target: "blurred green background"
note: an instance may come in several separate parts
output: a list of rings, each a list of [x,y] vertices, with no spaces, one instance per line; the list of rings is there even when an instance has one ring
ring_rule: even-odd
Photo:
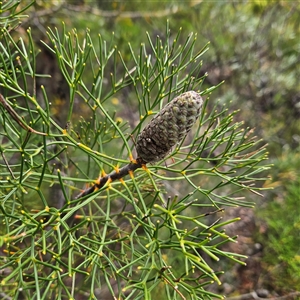
[[[83,36],[88,27],[91,37],[97,38],[99,34],[107,41],[113,40],[125,59],[130,59],[130,51],[128,41],[133,49],[138,49],[141,42],[146,40],[146,31],[153,39],[157,36],[164,38],[167,19],[174,38],[181,27],[182,44],[192,31],[198,35],[195,47],[200,49],[209,42],[209,50],[203,57],[202,75],[208,73],[204,88],[225,81],[214,93],[210,100],[212,108],[214,102],[218,100],[229,105],[230,110],[240,110],[237,121],[243,120],[246,127],[254,128],[256,135],[268,143],[269,156],[274,166],[269,175],[272,179],[264,183],[265,187],[274,187],[271,191],[265,192],[263,199],[252,198],[257,202],[256,209],[240,208],[230,208],[227,213],[232,217],[241,216],[241,221],[227,229],[239,235],[239,244],[232,250],[249,256],[246,266],[221,266],[229,271],[222,280],[223,284],[217,292],[230,296],[245,294],[255,291],[260,297],[275,297],[279,295],[293,295],[300,290],[300,157],[299,149],[300,133],[300,3],[296,1],[181,1],[168,0],[162,1],[128,0],[118,1],[108,0],[104,1],[76,0],[71,1],[37,0],[28,12],[29,18],[23,21],[16,34],[25,36],[25,30],[31,26],[35,42],[42,48],[37,60],[38,73],[47,73],[52,75],[51,80],[44,78],[37,84],[43,84],[51,97],[54,107],[52,113],[57,115],[57,119],[64,120],[64,103],[68,98],[68,87],[59,73],[53,57],[39,41],[43,40],[47,42],[47,27],[60,29],[64,26],[69,30],[75,27],[78,34]],[[119,116],[126,120],[132,120],[135,113],[133,107],[127,108],[131,95],[129,90],[111,103]],[[81,114],[85,113],[78,108]]]

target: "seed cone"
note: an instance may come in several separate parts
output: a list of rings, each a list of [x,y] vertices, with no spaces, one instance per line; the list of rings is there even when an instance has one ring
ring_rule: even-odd
[[[150,122],[139,135],[137,139],[136,148],[138,158],[142,159],[145,163],[158,161],[164,158],[175,144],[181,141],[195,123],[201,112],[203,101],[200,95],[194,91],[188,91],[175,98],[164,107]]]

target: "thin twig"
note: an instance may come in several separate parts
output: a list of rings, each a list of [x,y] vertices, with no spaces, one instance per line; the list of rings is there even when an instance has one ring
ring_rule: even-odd
[[[300,292],[293,292],[289,294],[284,296],[278,297],[274,297],[273,300],[280,300],[295,299],[295,300],[300,298],[295,298],[299,296],[300,296]]]
[[[132,19],[143,18],[159,18],[169,16],[177,13],[180,11],[179,6],[173,6],[169,8],[163,9],[165,10],[145,11],[118,11],[116,10],[112,11],[102,10],[98,8],[94,7],[83,6],[73,5],[68,4],[62,8],[66,8],[69,10],[79,12],[86,12],[99,16],[106,18],[123,18],[127,19],[128,18]],[[189,7],[194,7],[202,2],[202,0],[195,0],[190,3]]]
[[[6,300],[10,300],[14,298],[12,298],[3,292],[0,292],[0,295],[1,299]]]
[[[278,297],[266,298],[259,297],[255,291],[253,292],[237,296],[226,298],[228,300],[263,300],[267,299],[272,300],[283,300],[292,299],[296,299],[296,297],[300,296],[300,292],[293,292],[287,295]]]
[[[22,119],[10,105],[5,99],[1,93],[0,95],[0,102],[4,108],[15,121],[24,129],[30,132],[40,135],[47,135],[47,133],[40,132],[35,130],[25,123]]]
[[[2,148],[0,148],[0,151],[3,159],[6,165],[6,166],[10,173],[13,179],[16,179],[11,169],[5,156],[2,150]]]
[[[112,182],[116,180],[120,180],[125,176],[133,172],[137,169],[142,167],[146,164],[141,158],[137,158],[136,160],[131,161],[131,162],[120,169],[117,169],[103,177],[100,177],[97,182],[90,187],[84,190],[79,194],[75,197],[75,199],[79,199],[83,198],[83,197],[91,194],[98,189],[102,188],[107,183],[108,183]],[[77,211],[75,211],[69,219],[67,224],[71,227],[76,217],[76,215]]]
[[[131,172],[133,172],[137,169],[142,167],[145,163],[142,159],[138,158],[136,160],[131,162],[125,166],[108,174],[103,177],[100,177],[96,183],[92,186],[86,189],[79,194],[75,199],[79,199],[94,192],[96,189],[100,189],[101,188],[108,182],[113,182],[113,181],[122,179],[123,177],[127,175]]]
[[[58,5],[49,8],[35,11],[30,14],[30,18],[27,20],[34,20],[41,17],[50,16],[60,11],[65,10],[78,12],[83,13],[88,13],[105,18],[129,18],[133,19],[144,18],[159,18],[169,16],[177,13],[181,10],[179,6],[173,6],[169,8],[163,10],[147,11],[120,11],[116,10],[110,11],[106,10],[102,10],[96,7],[81,5],[74,5],[66,3]],[[190,8],[194,7],[198,5],[204,1],[202,0],[193,0],[189,5]],[[22,24],[28,23],[30,21],[26,21]]]

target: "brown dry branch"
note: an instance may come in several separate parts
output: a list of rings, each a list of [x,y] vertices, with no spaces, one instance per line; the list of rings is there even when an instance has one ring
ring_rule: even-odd
[[[165,9],[160,10],[146,11],[132,11],[114,10],[110,11],[101,9],[96,6],[82,5],[77,5],[71,4],[68,1],[55,5],[50,8],[47,8],[39,10],[35,10],[30,13],[28,20],[23,22],[23,25],[33,20],[35,24],[41,24],[35,20],[49,16],[53,16],[54,14],[64,10],[82,13],[86,13],[105,18],[115,18],[124,19],[131,18],[129,19],[152,18],[161,18],[170,16],[180,12],[181,8],[185,8],[187,6],[183,6],[173,5]],[[203,2],[203,0],[192,0],[188,5],[191,8],[196,6]]]
[[[131,162],[125,166],[120,169],[118,169],[104,176],[99,178],[97,182],[92,186],[88,188],[83,191],[78,195],[77,195],[76,199],[79,199],[94,192],[96,189],[100,189],[101,188],[107,183],[113,182],[113,181],[122,179],[125,176],[133,172],[137,169],[142,167],[145,163],[142,159],[138,158],[137,160]]]
[[[125,19],[128,18],[132,19],[145,18],[160,18],[169,16],[178,13],[180,10],[179,6],[174,6],[167,8],[163,10],[147,11],[124,11],[116,10],[110,11],[102,10],[96,7],[86,6],[82,6],[67,4],[63,7],[71,11],[89,13],[98,16],[106,18],[116,18],[116,17]],[[204,1],[201,0],[196,0],[189,3],[189,7],[194,7]]]

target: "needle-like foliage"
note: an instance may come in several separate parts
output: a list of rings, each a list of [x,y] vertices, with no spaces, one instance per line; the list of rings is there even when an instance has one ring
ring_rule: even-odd
[[[37,49],[28,28],[26,40],[15,40],[7,28],[2,28],[0,46],[0,87],[1,91],[0,120],[1,157],[0,162],[0,291],[9,297],[15,299],[121,299],[210,299],[223,297],[208,290],[207,286],[215,283],[221,284],[215,262],[229,260],[244,264],[244,256],[223,251],[222,244],[236,242],[236,236],[228,236],[225,231],[226,225],[239,219],[221,220],[227,206],[253,206],[253,200],[260,195],[261,183],[265,178],[260,174],[270,167],[265,162],[267,154],[265,148],[249,129],[234,121],[235,112],[231,113],[214,98],[212,93],[216,86],[203,90],[201,86],[207,75],[200,76],[201,57],[208,49],[207,44],[201,49],[195,49],[196,34],[189,35],[183,44],[179,43],[180,30],[174,38],[167,26],[164,38],[147,36],[147,41],[141,44],[140,49],[134,49],[128,44],[132,56],[125,60],[114,41],[104,41],[100,35],[95,40],[87,30],[84,37],[79,37],[76,30],[48,29],[49,43],[42,42],[55,57],[60,70],[69,87],[69,97],[64,106],[67,112],[65,124],[59,123],[51,113],[52,106],[46,86],[36,86],[37,79],[48,74],[36,74]],[[201,116],[186,137],[158,162],[137,161],[134,139],[167,102],[189,90],[197,91],[204,100]],[[133,110],[131,123],[123,121],[126,116],[120,113],[127,104]],[[114,98],[123,99],[116,114],[111,103]],[[85,187],[89,182],[94,188]]]

